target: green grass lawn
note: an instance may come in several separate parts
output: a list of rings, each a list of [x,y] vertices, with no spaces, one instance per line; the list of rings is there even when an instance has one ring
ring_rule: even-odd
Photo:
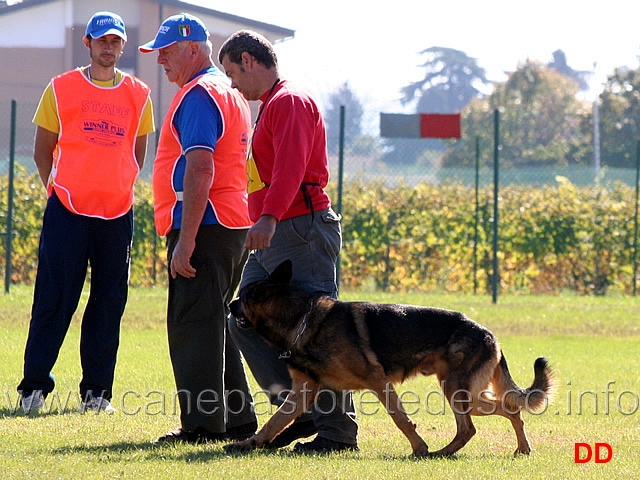
[[[345,478],[352,479],[385,478],[481,479],[502,478],[640,478],[640,406],[640,300],[632,298],[535,297],[517,296],[500,298],[497,306],[486,296],[402,295],[347,292],[341,298],[432,305],[464,311],[494,332],[500,341],[515,381],[524,388],[533,380],[533,361],[539,356],[549,357],[561,384],[559,394],[542,415],[525,414],[526,427],[533,449],[531,457],[512,457],[517,442],[509,422],[501,417],[473,418],[478,434],[453,459],[413,460],[409,443],[369,393],[355,394],[360,426],[360,452],[315,456],[295,455],[289,447],[275,452],[260,451],[247,455],[226,455],[220,444],[155,446],[151,443],[159,435],[179,426],[164,320],[166,289],[132,289],[123,322],[113,401],[119,412],[113,415],[78,414],[77,385],[80,379],[78,319],[74,320],[54,370],[56,390],[47,400],[47,413],[33,416],[14,411],[18,398],[15,388],[20,379],[31,304],[31,288],[14,286],[10,295],[0,295],[0,476],[4,478],[177,478]],[[418,429],[432,451],[441,448],[453,438],[456,424],[448,407],[443,411],[438,386],[432,378],[414,378],[399,388]],[[614,456],[608,464],[574,464],[574,443],[610,443]],[[257,405],[261,425],[270,417],[263,398]]]

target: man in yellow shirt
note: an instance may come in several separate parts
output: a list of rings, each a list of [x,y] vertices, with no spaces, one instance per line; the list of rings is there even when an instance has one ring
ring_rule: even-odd
[[[34,149],[34,159],[48,196],[41,235],[32,314],[24,360],[24,377],[18,387],[24,411],[35,411],[44,407],[46,397],[56,385],[51,373],[85,283],[87,265],[91,265],[91,291],[83,317],[80,350],[83,375],[79,388],[82,401],[81,410],[116,411],[110,402],[119,340],[120,323],[127,299],[131,244],[133,236],[133,187],[144,161],[148,134],[154,130],[149,87],[138,79],[115,68],[127,40],[124,22],[120,16],[110,12],[98,12],[89,20],[83,41],[89,51],[91,63],[54,77],[44,92],[33,121],[37,125]]]

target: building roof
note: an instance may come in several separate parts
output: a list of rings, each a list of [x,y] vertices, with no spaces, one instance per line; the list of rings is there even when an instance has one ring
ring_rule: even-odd
[[[284,39],[294,36],[295,31],[290,29],[227,13],[201,6],[188,3],[178,0],[149,0],[154,3],[179,8],[184,8],[194,12],[213,16],[223,20],[241,23],[249,27],[265,30],[270,32]],[[23,0],[22,2],[7,6],[6,2],[0,2],[0,16],[8,14],[19,10],[26,9],[36,6],[54,2],[61,0]]]

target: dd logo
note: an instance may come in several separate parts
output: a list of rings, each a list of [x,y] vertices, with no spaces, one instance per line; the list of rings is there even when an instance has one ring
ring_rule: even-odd
[[[613,455],[612,448],[608,443],[595,443],[594,450],[588,443],[575,443],[575,463],[588,463],[593,457],[595,463],[607,463],[611,460]],[[605,448],[607,452],[606,457],[601,456],[601,449]],[[586,450],[586,457],[581,458],[581,450]]]

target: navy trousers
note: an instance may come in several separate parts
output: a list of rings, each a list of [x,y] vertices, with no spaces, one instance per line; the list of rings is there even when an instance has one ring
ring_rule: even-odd
[[[34,390],[42,390],[45,395],[51,392],[55,385],[51,372],[77,306],[86,279],[87,265],[91,265],[90,294],[82,320],[80,353],[83,376],[80,385],[80,393],[83,399],[89,394],[111,399],[121,320],[127,299],[130,264],[130,251],[133,235],[133,211],[118,218],[107,220],[74,214],[63,205],[54,192],[49,198],[44,215],[39,248],[38,265],[31,319],[24,360],[24,377],[17,389],[25,396]]]

